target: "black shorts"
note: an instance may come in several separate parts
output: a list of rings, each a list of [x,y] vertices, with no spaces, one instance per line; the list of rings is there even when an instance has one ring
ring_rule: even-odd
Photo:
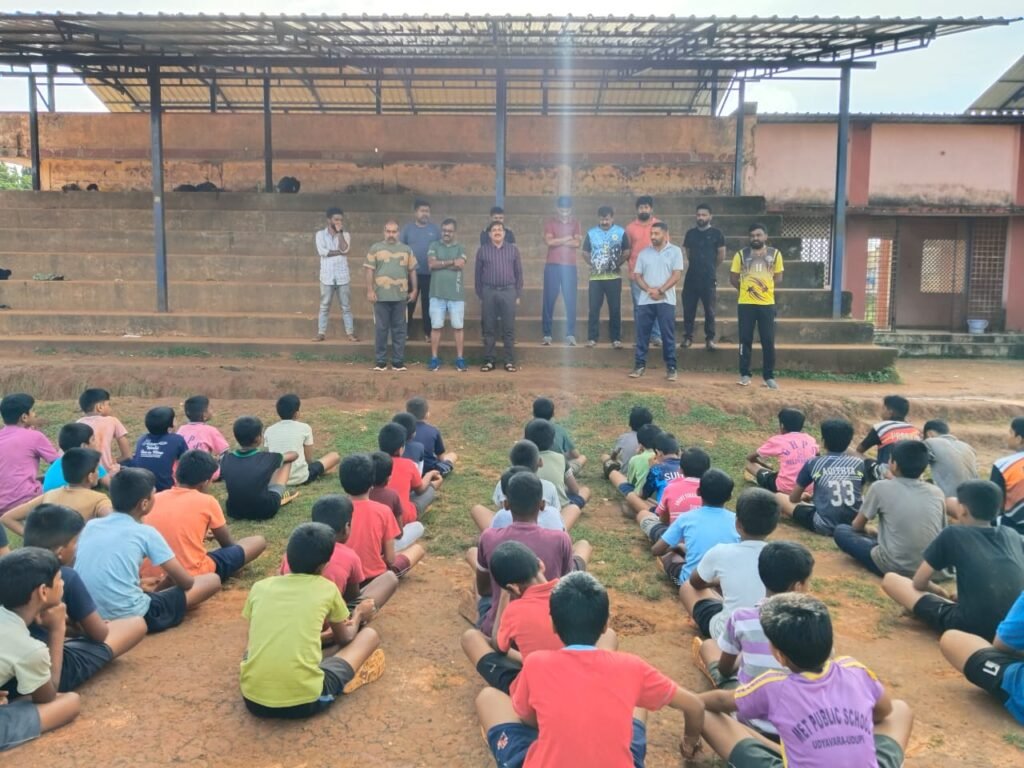
[[[242,547],[236,544],[214,550],[207,552],[207,555],[214,563],[216,573],[223,582],[239,570],[245,565],[245,553]]]
[[[1024,665],[1024,658],[1005,653],[992,648],[984,648],[972,654],[965,663],[964,674],[968,681],[995,697],[1001,704],[1005,704],[1010,696],[1002,687],[1003,679],[1008,668],[1012,665]]]
[[[571,493],[567,493],[568,503],[575,505],[581,509],[583,509],[587,501],[580,495]]]
[[[168,589],[150,594],[150,607],[144,616],[149,634],[165,631],[182,623],[187,611],[187,601],[185,591],[178,587],[173,587]]]
[[[445,460],[437,459],[429,469],[437,470],[442,477],[447,477],[452,472],[454,468],[452,464]],[[430,471],[425,468],[425,471]]]
[[[324,475],[325,471],[324,465],[319,461],[313,461],[308,464],[308,476],[303,485],[311,483],[315,481]]]
[[[815,510],[814,504],[802,502],[795,505],[792,515],[792,519],[801,526],[811,531],[817,531],[814,524]]]
[[[311,702],[287,707],[270,707],[259,704],[243,697],[246,707],[251,714],[260,717],[286,719],[298,719],[312,716],[329,708],[342,693],[345,686],[355,678],[355,672],[349,663],[335,655],[323,660],[319,666],[324,675],[321,697]]]
[[[913,614],[934,629],[940,632],[944,632],[950,629],[970,630],[963,625],[958,608],[958,604],[931,594],[925,594],[913,605]]]
[[[723,601],[712,599],[703,599],[694,604],[692,618],[697,625],[701,633],[705,637],[711,637],[710,630],[710,623],[714,616],[718,615],[724,609],[724,605]]]
[[[508,694],[511,685],[522,670],[522,664],[510,659],[504,654],[496,652],[492,652],[483,656],[477,663],[477,671],[489,686]]]
[[[778,472],[770,469],[763,469],[756,472],[755,477],[755,481],[758,486],[774,493],[778,492],[777,483]]]
[[[680,575],[686,560],[673,551],[671,551],[661,557],[661,561],[666,574],[672,581],[675,585],[680,585]]]
[[[58,691],[62,693],[72,691],[87,681],[114,658],[113,652],[110,647],[105,644],[82,638],[71,638],[65,640],[63,648],[63,663]]]

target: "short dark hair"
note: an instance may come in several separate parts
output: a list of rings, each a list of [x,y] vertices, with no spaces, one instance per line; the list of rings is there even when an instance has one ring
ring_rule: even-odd
[[[60,562],[53,552],[45,548],[25,546],[0,558],[0,605],[9,610],[14,610],[28,603],[33,592],[40,586],[52,587],[56,576],[60,570]]]
[[[499,485],[502,493],[507,497],[508,491],[508,485],[512,477],[522,472],[527,472],[535,475],[535,471],[524,465],[514,464],[504,471],[500,477]]]
[[[503,229],[505,228],[503,223],[496,221],[491,221],[487,226],[485,231],[489,234],[493,230],[499,227]]]
[[[965,481],[956,488],[956,496],[961,505],[967,508],[973,518],[982,521],[993,521],[999,514],[1003,505],[1003,491],[993,482],[981,479]]]
[[[88,424],[76,422],[72,422],[62,426],[58,434],[58,447],[65,452],[73,448],[81,447],[87,444],[94,434],[93,428]]]
[[[500,206],[491,206],[489,213],[491,215],[500,214],[504,214],[504,209]]]
[[[679,443],[673,434],[666,432],[661,432],[654,441],[654,447],[656,451],[664,455],[679,454]]]
[[[512,515],[514,519],[537,517],[543,496],[543,488],[540,478],[530,471],[516,473],[507,483],[506,495]]]
[[[614,214],[614,209],[610,206],[605,205],[599,207],[597,213],[598,217],[613,216]]]
[[[790,591],[795,584],[808,581],[813,571],[814,563],[814,556],[806,546],[794,541],[771,541],[763,547],[758,557],[758,573],[767,590],[775,594]]]
[[[426,207],[430,208],[432,206],[428,200],[421,198],[414,199],[413,208],[414,211],[422,207]]]
[[[702,202],[697,205],[694,212],[698,212],[704,210],[709,213],[713,213],[711,206],[707,203]]]
[[[155,435],[161,435],[166,434],[173,428],[175,416],[174,408],[166,406],[158,406],[148,410],[145,416],[144,423],[148,433]]]
[[[402,425],[394,422],[383,425],[378,434],[378,445],[379,449],[392,456],[397,456],[407,441],[409,436],[406,428]]]
[[[910,410],[910,403],[906,398],[899,395],[888,395],[883,400],[884,407],[897,419],[906,419]]]
[[[654,200],[652,196],[648,195],[642,195],[637,197],[635,203],[635,207],[638,208],[642,205],[646,205],[654,208]]]
[[[797,593],[786,593],[769,598],[760,607],[760,622],[765,635],[773,647],[786,656],[799,671],[818,671],[823,667],[833,651],[833,629],[828,609],[824,603],[810,595]]]
[[[326,525],[333,530],[335,534],[342,533],[347,525],[351,523],[354,510],[353,502],[349,497],[341,494],[328,494],[321,497],[314,502],[311,511],[312,522]]]
[[[798,432],[802,431],[805,423],[805,415],[800,410],[786,407],[780,410],[778,414],[778,421],[780,425],[787,433],[792,432]]]
[[[669,229],[668,224],[662,221],[656,221],[651,225],[651,229],[658,229],[668,233]]]
[[[243,416],[236,419],[233,425],[233,433],[236,440],[240,446],[247,447],[256,444],[263,432],[263,424],[259,418],[252,416]]]
[[[646,406],[636,405],[631,408],[628,419],[629,426],[632,431],[636,432],[643,426],[647,424],[653,423],[653,414]]]
[[[421,396],[417,396],[409,399],[406,403],[406,411],[414,416],[416,420],[421,421],[426,419],[429,409],[429,405],[427,400]]]
[[[406,441],[410,441],[415,436],[417,425],[416,417],[412,414],[408,412],[398,412],[392,418],[392,423],[398,424],[403,427],[406,433]]]
[[[79,535],[85,526],[85,520],[79,512],[63,505],[44,503],[34,508],[26,518],[24,524],[23,543],[25,547],[38,547],[52,551],[66,545]]]
[[[393,470],[393,460],[390,455],[382,451],[374,451],[369,455],[373,464],[373,486],[382,486],[386,485],[390,478]]]
[[[155,487],[155,477],[151,471],[141,468],[125,467],[111,477],[110,490],[110,498],[114,509],[120,512],[129,513],[152,494]]]
[[[1010,428],[1017,437],[1024,437],[1024,416],[1020,416],[1014,418],[1011,422]]]
[[[286,550],[286,556],[290,572],[297,574],[314,574],[330,560],[334,550],[336,534],[329,526],[317,522],[301,523],[294,529],[289,537]]]
[[[184,401],[183,407],[186,418],[192,422],[202,421],[203,417],[209,406],[210,401],[208,397],[203,395],[196,395],[190,397]]]
[[[440,226],[442,228],[449,225],[455,229],[457,229],[457,222],[455,218],[448,217],[448,218],[443,219]]]
[[[766,537],[776,529],[780,516],[780,505],[774,494],[762,488],[747,488],[739,494],[736,504],[736,514],[738,522],[746,533],[751,536]]]
[[[516,442],[510,451],[509,456],[509,460],[512,465],[524,466],[534,472],[539,468],[540,464],[539,450],[533,442],[524,439]]]
[[[301,407],[301,401],[298,395],[293,393],[289,393],[279,397],[276,403],[276,412],[281,419],[288,420],[293,419],[296,413],[298,413]]]
[[[656,441],[662,430],[655,423],[650,423],[642,426],[637,432],[637,436],[638,444],[647,449],[652,450]]]
[[[529,440],[535,444],[539,451],[544,451],[551,450],[555,437],[555,431],[553,425],[546,419],[535,418],[526,424],[524,432],[525,439]]]
[[[835,418],[823,421],[821,425],[821,433],[824,446],[828,452],[837,453],[845,452],[852,441],[854,434],[853,424],[845,419]]]
[[[188,450],[179,458],[175,472],[175,478],[181,487],[194,488],[212,479],[218,470],[218,463],[215,457],[204,450]]]
[[[927,446],[920,440],[905,440],[896,444],[891,455],[891,459],[898,467],[900,476],[910,479],[918,479],[930,464],[931,454]]]
[[[87,448],[76,447],[66,450],[61,460],[62,471],[66,482],[71,485],[77,485],[85,481],[89,474],[98,468],[101,457],[100,452]]]
[[[357,453],[346,457],[340,462],[339,473],[340,484],[347,494],[357,496],[366,494],[374,484],[375,470],[372,458],[367,453]]]
[[[576,571],[563,576],[552,591],[550,598],[550,612],[555,631],[565,645],[595,645],[607,625],[609,617],[609,598],[606,590],[595,577],[583,571]]]
[[[719,469],[711,468],[701,476],[698,491],[703,503],[709,506],[718,507],[722,506],[731,498],[734,488],[734,481],[727,473]]]
[[[342,209],[338,207],[331,207],[326,210],[325,214],[326,218],[330,219],[335,215],[343,215],[344,213]]]
[[[701,478],[711,467],[711,458],[707,452],[698,447],[689,447],[682,452],[680,458],[680,466],[683,476],[691,478]]]
[[[80,396],[78,401],[80,409],[85,413],[91,413],[97,405],[109,401],[111,398],[109,391],[101,388],[87,388]]]
[[[555,409],[555,404],[551,399],[544,397],[539,397],[534,400],[532,406],[532,410],[534,418],[550,420],[554,417]]]
[[[5,424],[12,425],[18,423],[22,416],[26,415],[32,411],[35,401],[32,396],[24,393],[17,393],[4,396],[0,402],[0,416]]]
[[[946,435],[950,434],[950,428],[947,422],[941,419],[933,419],[925,422],[922,432],[926,433],[933,432],[939,435]]]
[[[529,582],[538,572],[540,565],[539,559],[535,553],[523,544],[517,541],[506,541],[499,545],[491,555],[489,562],[489,569],[494,580],[503,589],[512,584],[523,584]]]
[[[757,230],[763,230],[767,235],[767,230],[766,226],[762,223],[758,222],[754,222],[749,226],[748,230],[748,234],[753,232]]]

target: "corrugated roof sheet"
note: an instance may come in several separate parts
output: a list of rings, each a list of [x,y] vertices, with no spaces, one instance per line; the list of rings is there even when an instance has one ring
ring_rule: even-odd
[[[1024,55],[1015,63],[994,83],[970,105],[969,112],[1016,112],[1017,115],[1024,116]]]

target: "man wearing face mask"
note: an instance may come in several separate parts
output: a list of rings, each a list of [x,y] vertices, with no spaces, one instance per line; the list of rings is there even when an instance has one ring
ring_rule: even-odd
[[[749,245],[735,254],[732,261],[730,279],[732,286],[738,289],[738,318],[740,386],[749,386],[751,379],[750,366],[755,325],[757,328],[763,356],[762,372],[765,388],[779,389],[774,377],[775,349],[774,339],[775,323],[775,288],[782,284],[784,267],[781,252],[767,244],[766,227],[756,222],[749,227]]]
[[[710,206],[702,203],[696,207],[696,226],[687,231],[684,239],[683,246],[688,267],[684,280],[682,292],[684,331],[683,348],[692,346],[696,314],[698,302],[704,305],[704,319],[705,345],[709,351],[715,350],[715,315],[717,276],[717,269],[724,261],[726,253],[726,242],[720,230],[711,226],[712,214]]]
[[[661,221],[654,216],[653,210],[654,204],[653,197],[646,195],[637,197],[635,205],[636,218],[625,227],[626,235],[630,244],[630,249],[628,266],[633,309],[634,335],[638,326],[638,314],[639,298],[642,292],[636,282],[632,280],[633,270],[640,252],[651,245],[651,229],[654,224]],[[657,347],[661,345],[661,336],[660,329],[656,323],[652,330],[650,344]]]

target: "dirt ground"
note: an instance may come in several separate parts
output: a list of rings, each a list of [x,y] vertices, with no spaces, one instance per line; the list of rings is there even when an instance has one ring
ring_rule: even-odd
[[[373,624],[382,636],[388,665],[385,677],[342,701],[323,716],[304,722],[264,722],[248,715],[238,691],[238,664],[245,645],[244,589],[232,586],[196,610],[181,627],[148,639],[81,689],[84,711],[73,724],[9,754],[0,763],[14,765],[85,766],[186,765],[198,768],[306,766],[493,766],[476,724],[473,701],[482,684],[458,647],[459,635],[469,626],[456,611],[471,574],[459,557],[427,556]],[[121,398],[181,395],[200,384],[228,414],[236,407],[225,399],[269,398],[287,389],[306,392],[318,406],[343,402],[346,409],[377,408],[420,392],[430,396],[435,421],[441,425],[461,396],[491,394],[497,406],[555,392],[560,407],[630,391],[669,393],[663,380],[652,377],[635,384],[619,371],[580,369],[502,373],[376,375],[341,364],[274,364],[270,361],[158,361],[142,373],[136,360],[35,361],[30,369],[23,361],[5,361],[0,388],[10,392],[17,381],[33,382],[39,397],[69,398],[100,374],[118,379]],[[815,589],[835,611],[837,652],[854,655],[873,669],[895,696],[908,700],[917,718],[906,764],[912,768],[971,766],[998,768],[1024,764],[1024,751],[1010,742],[1024,732],[1003,709],[964,682],[942,659],[934,635],[894,612],[871,584],[869,599],[854,596],[869,578],[827,542],[782,526],[775,538],[799,538],[815,550]],[[755,417],[762,423],[783,404],[802,406],[812,424],[840,402],[869,422],[883,394],[899,391],[917,403],[931,400],[978,449],[983,468],[1000,452],[1009,413],[1024,413],[1024,366],[1018,363],[966,363],[962,361],[912,361],[899,364],[900,384],[782,380],[782,393],[734,387],[732,375],[683,373],[671,396]],[[683,685],[699,691],[707,687],[689,658],[692,626],[665,585],[661,599],[650,600],[612,591],[613,622],[624,650],[644,656]],[[682,717],[668,710],[650,716],[648,766],[680,765],[676,748]],[[636,526],[624,521],[603,485],[585,522],[629,543],[638,537]],[[620,424],[607,424],[605,444],[622,430]],[[721,765],[706,753],[699,766]],[[651,560],[650,580],[658,578]]]

